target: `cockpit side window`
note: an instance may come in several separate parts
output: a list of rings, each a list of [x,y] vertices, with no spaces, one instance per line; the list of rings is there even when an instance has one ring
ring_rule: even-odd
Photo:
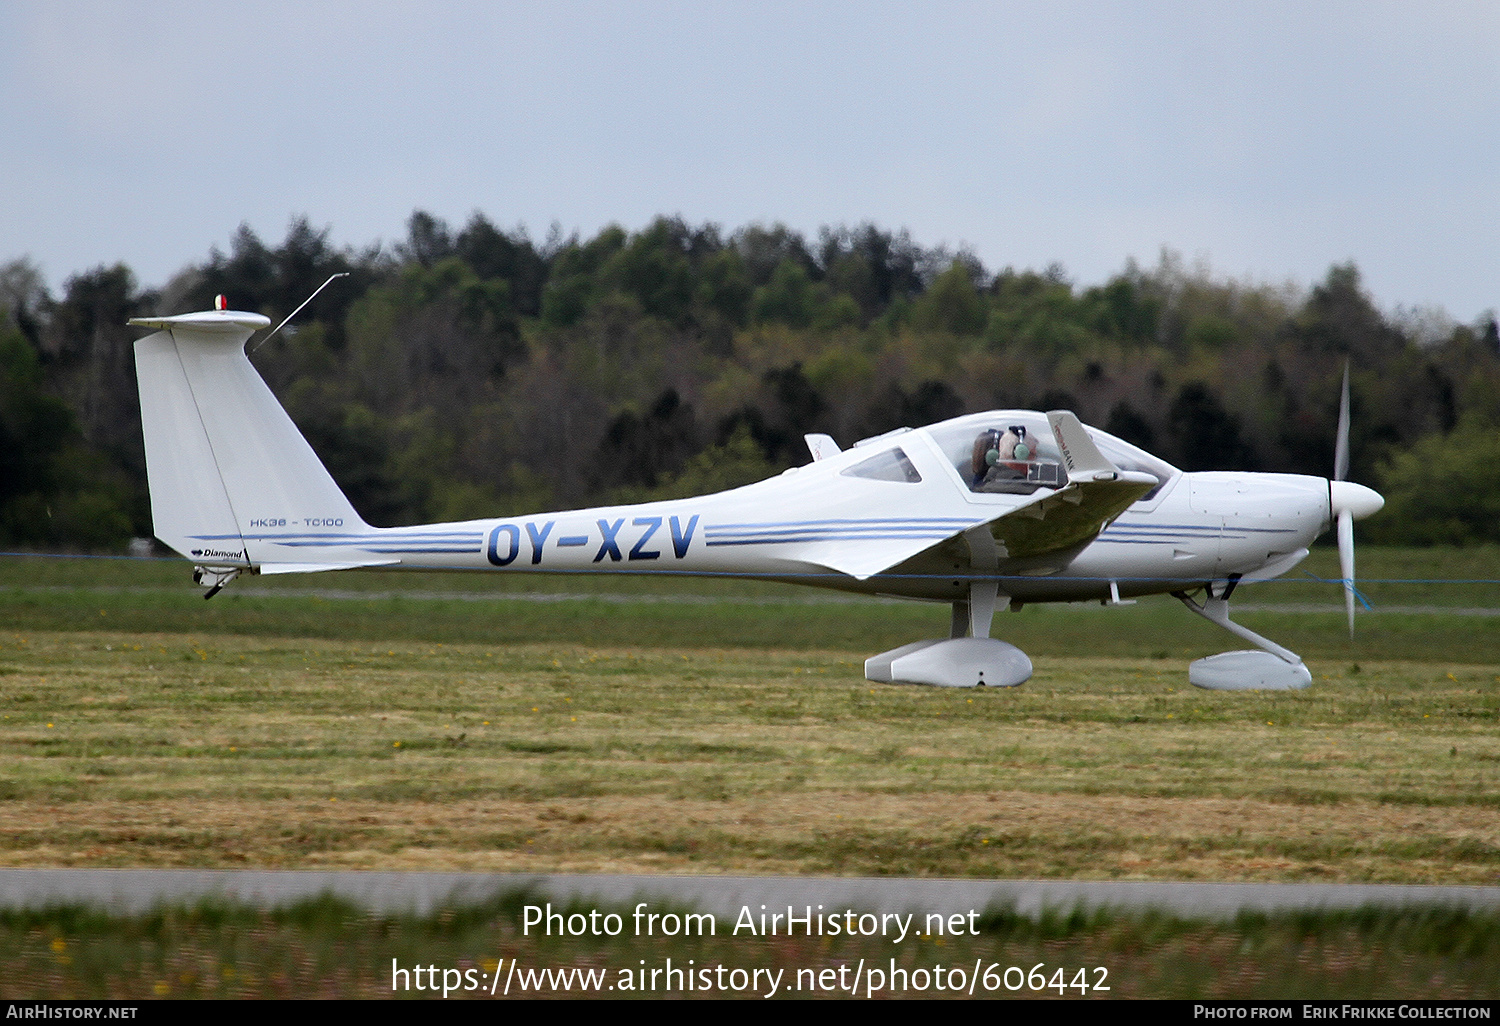
[[[841,475],[877,480],[905,483],[919,483],[922,479],[920,474],[902,449],[898,447],[886,450],[841,471]]]

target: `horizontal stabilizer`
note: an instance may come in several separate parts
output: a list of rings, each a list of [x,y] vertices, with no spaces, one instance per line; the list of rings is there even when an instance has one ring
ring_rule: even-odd
[[[402,562],[399,556],[380,551],[374,551],[359,544],[332,544],[316,541],[293,542],[289,545],[286,541],[252,535],[247,538],[250,549],[263,573],[311,572],[315,570],[398,565]],[[296,570],[284,569],[276,570],[271,567],[296,567]]]
[[[161,330],[188,330],[220,334],[241,334],[247,336],[254,331],[270,326],[270,320],[262,315],[245,311],[213,310],[172,316],[131,318],[128,322],[130,326],[150,328]]]

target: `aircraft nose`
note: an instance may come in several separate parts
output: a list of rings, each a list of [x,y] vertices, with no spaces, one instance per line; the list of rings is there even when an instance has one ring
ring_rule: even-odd
[[[1372,489],[1356,483],[1345,481],[1329,481],[1331,512],[1335,518],[1346,511],[1352,514],[1353,519],[1358,520],[1369,516],[1383,508],[1384,500],[1382,496]]]

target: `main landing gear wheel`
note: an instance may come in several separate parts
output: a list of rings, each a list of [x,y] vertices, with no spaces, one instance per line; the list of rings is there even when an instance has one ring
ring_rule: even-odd
[[[992,579],[971,581],[968,600],[953,602],[951,638],[915,642],[869,658],[865,664],[866,678],[873,681],[890,683],[901,682],[950,687],[1013,687],[1023,683],[1032,676],[1033,666],[1025,653],[1013,645],[988,637],[995,608],[1009,599],[998,589],[998,582]],[[993,545],[986,531],[971,545],[983,555],[987,546],[990,563],[994,564]]]

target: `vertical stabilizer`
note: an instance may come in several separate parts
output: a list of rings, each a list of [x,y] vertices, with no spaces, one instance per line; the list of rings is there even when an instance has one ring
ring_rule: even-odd
[[[246,356],[243,346],[253,332],[270,324],[259,314],[216,310],[173,317],[132,319],[131,325],[161,329],[135,343],[153,521],[157,538],[202,565],[238,566],[286,564],[365,565],[394,561],[352,551],[360,535],[370,532]]]

